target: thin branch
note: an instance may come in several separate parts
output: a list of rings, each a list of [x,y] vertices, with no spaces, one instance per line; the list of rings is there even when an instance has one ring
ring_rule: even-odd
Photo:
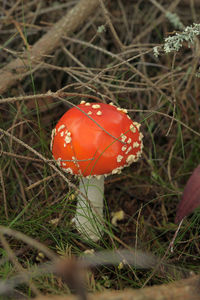
[[[36,240],[20,232],[7,227],[3,226],[0,225],[0,233],[4,235],[8,235],[13,237],[14,238],[22,241],[30,246],[37,249],[45,254],[49,259],[53,260],[57,259],[57,255],[49,249],[47,247]]]
[[[89,294],[88,299],[91,300],[115,300],[117,299],[124,300],[169,300],[173,299],[180,300],[199,300],[200,280],[199,276],[195,276],[193,277],[168,284],[163,284],[163,285],[144,288],[139,290],[133,289],[128,289],[120,291],[107,291],[100,293]],[[42,296],[35,299],[36,300],[77,300],[77,296],[68,295],[70,296]]]
[[[12,61],[2,68],[0,72],[0,94],[4,93],[7,89],[21,80],[25,77],[29,70],[34,68],[43,61],[45,56],[53,51],[58,47],[63,36],[71,35],[89,16],[97,7],[99,4],[99,0],[80,0],[77,5],[67,12],[67,14],[63,17],[39,40],[33,45],[30,51],[24,52],[23,56],[16,59]]]

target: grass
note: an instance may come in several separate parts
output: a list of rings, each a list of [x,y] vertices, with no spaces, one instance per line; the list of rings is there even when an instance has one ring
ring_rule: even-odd
[[[157,7],[146,0],[142,4],[118,1],[116,7],[112,4],[108,7],[111,21],[124,48],[120,49],[105,20],[104,14],[101,10],[96,14],[90,27],[86,22],[81,30],[76,32],[73,39],[63,37],[63,43],[52,56],[47,57],[43,66],[36,71],[31,69],[31,74],[6,92],[1,98],[25,96],[32,94],[45,94],[49,90],[56,91],[64,87],[66,91],[97,96],[107,102],[112,101],[129,110],[129,115],[135,120],[142,123],[142,131],[144,135],[144,153],[141,159],[122,173],[106,179],[105,195],[105,216],[107,226],[103,238],[97,243],[83,240],[72,226],[71,221],[74,215],[76,204],[75,189],[66,182],[51,166],[49,160],[45,163],[30,150],[32,149],[51,161],[52,157],[49,148],[51,131],[59,118],[69,107],[64,101],[47,97],[42,100],[34,99],[1,104],[0,127],[11,135],[0,135],[1,154],[0,159],[1,191],[0,224],[31,237],[61,256],[81,256],[86,249],[93,249],[99,251],[130,247],[148,251],[160,257],[166,256],[169,262],[182,269],[199,273],[199,265],[200,249],[199,244],[200,214],[199,209],[185,219],[175,240],[173,254],[167,249],[177,228],[174,222],[177,205],[186,182],[193,170],[200,163],[199,122],[199,102],[198,55],[196,51],[199,40],[190,49],[185,44],[179,52],[154,56],[154,46],[161,45],[165,38],[175,29]],[[175,275],[170,272],[161,274],[152,270],[140,270],[133,267],[101,266],[87,274],[88,291],[100,291],[107,289],[139,288],[145,285],[160,284],[181,278],[181,273]],[[40,246],[33,247],[21,240],[6,235],[7,247],[0,234],[0,275],[1,279],[11,278],[21,270],[34,268],[49,260],[46,255],[42,256]],[[41,9],[36,2],[32,9],[38,16],[34,19],[25,3],[14,10],[18,22],[35,25],[31,27],[24,25],[24,34],[29,44],[33,44],[42,34],[40,28],[46,30],[44,22],[54,23],[63,15],[61,1],[53,1],[49,4],[57,6],[50,16],[46,13],[47,8],[43,2]],[[69,293],[69,288],[55,276],[48,274],[33,279],[34,288],[28,284],[20,285],[19,290],[30,298],[38,292],[44,293],[60,294]],[[13,22],[2,23],[2,51],[1,66],[6,64],[13,58],[8,50],[12,50],[17,57],[23,49],[23,40]],[[174,11],[186,26],[198,21],[191,12],[189,4],[183,15],[181,2]],[[116,227],[111,224],[111,213],[119,210],[125,211],[125,217]],[[77,186],[78,182],[75,178],[66,175],[68,181]],[[73,104],[78,104],[81,98],[66,98]],[[98,29],[104,23],[106,30],[98,33]],[[27,147],[17,142],[13,136],[26,143]],[[149,14],[154,28],[149,27]],[[194,12],[198,17],[199,9],[197,5]],[[70,57],[65,48],[72,54]]]

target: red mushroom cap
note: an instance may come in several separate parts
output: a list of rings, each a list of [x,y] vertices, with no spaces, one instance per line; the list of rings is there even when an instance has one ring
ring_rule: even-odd
[[[68,110],[61,118],[52,132],[52,137],[51,146],[53,155],[58,164],[66,171],[72,174],[76,174],[85,176],[94,175],[102,175],[119,173],[123,167],[128,166],[133,162],[137,161],[141,154],[143,145],[142,142],[143,135],[139,131],[140,124],[131,120],[124,109],[119,108],[111,104],[97,103],[89,103],[82,100],[81,104]]]

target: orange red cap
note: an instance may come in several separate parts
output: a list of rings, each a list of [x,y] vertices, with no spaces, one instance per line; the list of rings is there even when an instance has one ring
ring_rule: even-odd
[[[68,110],[61,118],[52,132],[51,148],[54,158],[60,167],[67,172],[73,174],[85,176],[94,176],[120,173],[123,168],[138,160],[141,155],[143,146],[142,141],[143,135],[139,132],[140,124],[131,120],[126,111],[112,104],[96,103],[91,103],[82,101],[81,104]]]

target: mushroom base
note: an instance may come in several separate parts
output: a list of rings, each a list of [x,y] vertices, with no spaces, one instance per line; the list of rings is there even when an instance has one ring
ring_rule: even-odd
[[[87,197],[88,201],[80,194],[78,195],[77,204],[76,214],[73,220],[75,224],[76,228],[82,236],[86,239],[90,239],[94,241],[98,241],[101,237],[102,229],[103,224],[102,224],[101,220],[103,216],[103,206],[104,184],[104,176],[100,176],[102,177],[99,179],[93,177],[90,179],[84,177],[80,180],[79,187],[81,193]]]

